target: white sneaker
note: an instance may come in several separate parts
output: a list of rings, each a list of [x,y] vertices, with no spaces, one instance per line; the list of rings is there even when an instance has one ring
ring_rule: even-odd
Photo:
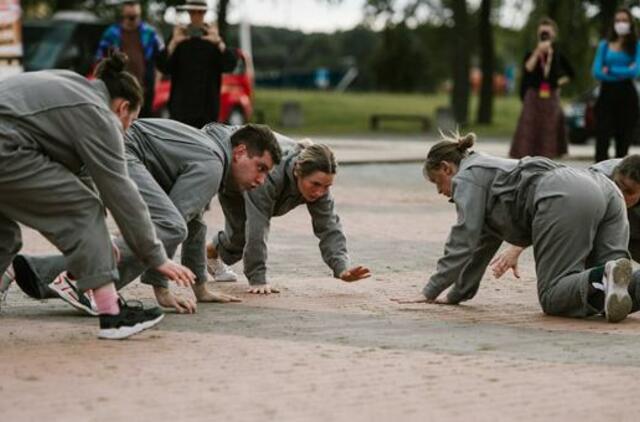
[[[209,274],[213,277],[216,282],[234,282],[238,280],[238,277],[236,273],[219,258],[211,259],[213,258],[207,258],[207,270]]]
[[[613,261],[608,261],[605,266],[605,272],[603,277],[603,281],[605,296],[605,316],[608,321],[613,323],[621,321],[628,315],[632,307],[632,300],[628,292],[628,288],[632,275],[632,265],[629,259],[623,258]]]
[[[9,265],[0,279],[0,305],[6,301],[7,294],[9,289],[11,285],[15,280],[15,273],[12,265]]]
[[[48,286],[52,290],[63,300],[75,308],[93,316],[98,316],[98,312],[92,292],[90,290],[83,293],[79,291],[75,281],[69,278],[66,271],[56,277]]]

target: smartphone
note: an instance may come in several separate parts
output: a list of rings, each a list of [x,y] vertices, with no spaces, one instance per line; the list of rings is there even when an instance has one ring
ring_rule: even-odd
[[[202,37],[206,35],[204,29],[200,27],[191,25],[189,25],[186,30],[187,35],[192,38],[197,38]]]

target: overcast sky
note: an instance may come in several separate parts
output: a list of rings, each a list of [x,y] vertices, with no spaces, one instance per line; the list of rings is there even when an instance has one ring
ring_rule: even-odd
[[[245,19],[253,25],[259,25],[280,27],[308,32],[332,32],[336,30],[351,29],[363,20],[365,0],[342,0],[339,4],[330,5],[322,0],[230,0],[230,7],[228,21],[235,24]],[[499,20],[502,25],[513,27],[518,27],[523,25],[531,8],[531,1],[524,1],[525,7],[513,7],[514,4],[522,4],[522,0],[504,0],[504,6]],[[475,7],[479,4],[479,0],[469,0],[469,4]],[[217,4],[217,0],[207,0],[212,8]],[[208,19],[215,20],[214,12],[209,12]],[[400,4],[409,0],[398,0]],[[168,17],[173,14],[169,13]]]

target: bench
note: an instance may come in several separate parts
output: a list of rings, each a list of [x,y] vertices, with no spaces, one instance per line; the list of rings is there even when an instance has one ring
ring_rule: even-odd
[[[424,115],[412,114],[372,114],[370,117],[370,126],[371,130],[378,130],[380,126],[380,122],[383,120],[408,121],[416,121],[420,122],[423,131],[428,131],[431,127],[431,121],[428,117]]]

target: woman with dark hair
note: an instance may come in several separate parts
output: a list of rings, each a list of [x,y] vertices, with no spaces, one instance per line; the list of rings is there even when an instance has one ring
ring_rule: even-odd
[[[119,302],[114,283],[118,278],[117,261],[105,220],[105,207],[110,211],[126,241],[141,261],[181,285],[191,285],[194,277],[190,270],[169,260],[162,245],[157,239],[147,208],[134,184],[128,177],[124,155],[123,132],[138,115],[142,102],[142,89],[133,76],[124,71],[126,56],[117,54],[100,63],[96,71],[96,80],[90,81],[71,71],[45,71],[21,74],[0,81],[0,271],[4,272],[21,247],[20,223],[39,231],[64,254],[69,272],[75,283],[68,283],[62,294],[76,295],[91,288],[100,320],[99,337],[110,339],[125,338],[156,324],[164,317],[160,309],[145,309]],[[82,178],[81,172],[90,176],[90,182]]]
[[[431,148],[423,169],[424,176],[438,187],[438,192],[452,199],[458,215],[457,223],[452,227],[445,246],[444,256],[439,259],[436,270],[423,290],[423,298],[409,302],[456,304],[474,298],[484,273],[503,241],[522,247],[532,245],[536,264],[538,299],[545,314],[569,317],[584,317],[604,313],[609,322],[618,322],[640,307],[640,289],[632,281],[632,269],[627,250],[629,231],[624,201],[620,192],[606,176],[596,171],[572,169],[542,157],[529,157],[519,160],[502,159],[469,151],[476,138],[471,135],[442,140]],[[450,287],[445,297],[440,294]]]
[[[596,141],[595,162],[608,159],[608,151],[611,137],[615,137],[616,145],[616,157],[620,158],[627,155],[639,114],[638,97],[634,83],[634,79],[640,75],[640,52],[634,19],[629,10],[621,7],[616,13],[608,40],[601,40],[598,46],[592,68],[593,75],[601,83],[599,95],[595,106],[596,126]]]
[[[574,77],[574,72],[565,56],[559,52],[554,43],[558,32],[556,23],[549,18],[542,18],[539,23],[537,29],[538,44],[534,50],[527,53],[524,60],[520,93],[523,105],[517,128],[512,141],[510,152],[510,156],[514,158],[521,158],[525,156],[544,156],[550,158],[558,157],[567,153],[567,147],[564,129],[564,120],[559,97],[559,87]]]

